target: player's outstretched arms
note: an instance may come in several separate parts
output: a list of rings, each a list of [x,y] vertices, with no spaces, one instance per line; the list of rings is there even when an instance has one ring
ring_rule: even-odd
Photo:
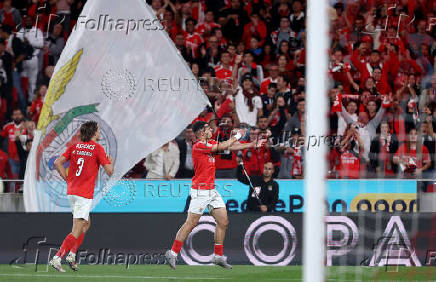
[[[66,168],[65,170],[64,164],[65,164],[67,160],[64,156],[61,156],[55,160],[54,165],[56,169],[62,178],[66,181],[67,181]]]
[[[260,139],[249,143],[244,143],[236,142],[231,146],[228,148],[230,151],[245,150],[243,149],[254,148],[258,148],[260,147],[268,141],[265,139]]]
[[[244,136],[245,132],[244,132],[241,130],[237,130],[235,135],[230,138],[229,140],[215,144],[212,148],[211,152],[216,152],[223,151],[228,149],[236,142],[241,138]]]
[[[114,161],[112,157],[110,156],[108,156],[108,158],[110,162],[110,164],[107,164],[103,165],[103,167],[105,171],[108,176],[112,176],[113,175],[114,167]]]

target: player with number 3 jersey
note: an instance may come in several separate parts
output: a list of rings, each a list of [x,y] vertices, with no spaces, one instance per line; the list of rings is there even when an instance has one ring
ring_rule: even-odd
[[[96,178],[101,164],[109,176],[113,174],[113,158],[107,157],[103,147],[97,143],[100,137],[100,129],[97,123],[92,120],[83,124],[80,129],[80,142],[74,144],[68,147],[66,151],[55,162],[55,166],[60,175],[67,183],[67,196],[72,207],[73,219],[73,223],[72,232],[67,235],[58,251],[49,264],[58,271],[65,272],[61,265],[61,261],[67,252],[70,254],[65,258],[72,270],[77,271],[76,256],[77,249],[82,243],[86,232],[90,226],[89,214],[91,210]],[[64,165],[69,161],[68,176]]]

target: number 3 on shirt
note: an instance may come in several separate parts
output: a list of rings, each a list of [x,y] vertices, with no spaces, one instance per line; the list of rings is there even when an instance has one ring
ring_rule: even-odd
[[[83,168],[84,163],[84,159],[83,158],[79,158],[77,162],[78,168],[76,172],[76,176],[80,176],[81,173]]]

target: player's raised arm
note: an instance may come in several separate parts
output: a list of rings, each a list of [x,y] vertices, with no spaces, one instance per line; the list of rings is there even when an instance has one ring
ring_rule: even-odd
[[[236,142],[231,145],[228,149],[232,151],[242,150],[250,148],[258,148],[260,147],[268,141],[265,139],[259,139],[261,140],[256,140],[251,142],[245,143]]]
[[[67,177],[66,170],[64,166],[67,160],[62,154],[60,157],[55,160],[54,165],[56,169],[62,178],[66,181],[67,181]]]
[[[212,148],[212,152],[216,152],[223,151],[229,149],[236,143],[237,143],[240,138],[242,138],[243,135],[242,135],[241,131],[237,131],[237,133],[228,140],[215,144]]]

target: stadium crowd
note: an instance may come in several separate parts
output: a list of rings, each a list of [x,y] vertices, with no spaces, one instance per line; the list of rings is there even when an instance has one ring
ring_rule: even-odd
[[[435,177],[436,115],[436,66],[435,51],[436,1],[416,0],[329,0],[331,46],[329,67],[330,89],[326,94],[330,100],[329,123],[329,135],[317,139],[328,144],[329,178],[431,178]],[[243,161],[250,176],[262,176],[264,163],[273,163],[275,178],[303,179],[305,151],[311,149],[304,140],[306,124],[305,111],[306,0],[175,0],[153,0],[148,2],[210,99],[213,108],[206,108],[193,122],[200,120],[211,123],[216,141],[227,140],[234,128],[247,128],[246,141],[264,137],[270,140],[265,147],[238,152],[224,152],[216,157],[217,178],[237,178],[238,164]],[[2,149],[0,153],[0,179],[22,178],[28,152],[54,67],[86,0],[2,0],[0,4],[0,117]],[[190,126],[178,138],[149,155],[129,172],[127,176],[169,179],[191,177],[193,173],[191,151],[195,137]]]

